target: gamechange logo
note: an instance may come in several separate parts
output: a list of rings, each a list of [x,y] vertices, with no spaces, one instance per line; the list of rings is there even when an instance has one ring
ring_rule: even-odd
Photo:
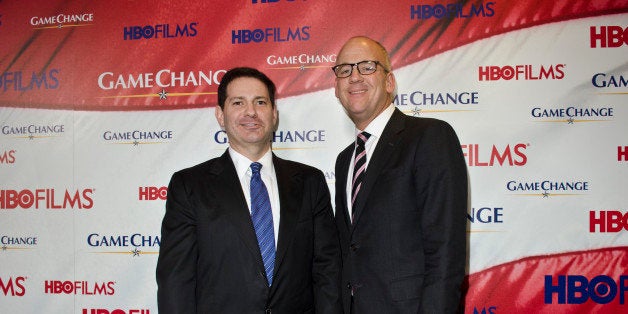
[[[325,129],[301,129],[299,130],[278,130],[274,132],[272,140],[273,144],[273,150],[294,149],[315,149],[320,147],[316,144],[324,144],[327,140],[327,134]],[[218,144],[227,144],[228,140],[227,133],[223,130],[219,130],[214,133],[214,141]]]
[[[467,210],[467,214],[466,215],[468,228],[467,233],[474,233],[478,234],[480,233],[484,234],[495,233],[499,234],[507,231],[506,218],[506,212],[503,206],[488,205],[490,206],[474,206]]]
[[[467,91],[445,92],[424,91],[416,90],[397,94],[393,100],[396,107],[406,114],[416,116],[426,113],[447,112],[461,112],[476,111],[480,102],[479,91]]]
[[[540,197],[545,198],[561,196],[566,197],[581,196],[591,192],[590,185],[592,184],[588,181],[582,180],[549,180],[510,180],[505,183],[505,189],[513,195],[529,197]]]
[[[296,70],[303,71],[307,69],[325,69],[327,72],[336,61],[336,54],[321,54],[301,53],[299,54],[275,55],[269,55],[266,59],[267,64],[271,70]]]
[[[62,13],[57,15],[47,16],[34,16],[30,18],[29,23],[34,29],[59,29],[67,27],[82,27],[92,25],[94,21],[94,13],[86,13],[70,14]]]
[[[3,234],[0,234],[0,252],[15,251],[32,250],[37,246],[38,238],[37,236],[19,236]]]
[[[12,138],[26,139],[30,140],[48,138],[58,137],[62,136],[65,132],[66,125],[62,124],[37,124],[34,123],[30,124],[24,124],[4,125],[0,126],[0,134],[7,137]]]
[[[610,106],[587,106],[573,105],[571,106],[565,106],[545,107],[539,106],[531,109],[531,116],[534,121],[541,122],[561,123],[570,124],[589,122],[604,122],[611,121],[614,117],[614,107]]]
[[[192,96],[213,95],[217,93],[217,87],[220,83],[222,76],[227,71],[223,69],[213,70],[185,71],[179,71],[168,69],[161,69],[155,72],[137,73],[118,73],[107,71],[103,72],[98,76],[97,81],[98,88],[105,94],[109,93],[113,95],[99,97],[106,99],[143,98],[147,99],[156,98],[161,101],[173,97],[185,97]],[[207,88],[209,91],[198,92],[201,88]],[[196,92],[185,92],[192,90]]]
[[[86,242],[89,247],[96,250],[92,253],[101,254],[113,254],[128,255],[132,257],[136,257],[147,254],[154,255],[159,253],[160,241],[160,237],[156,235],[151,235],[139,233],[123,234],[102,234],[95,232],[90,234],[86,238]]]
[[[541,122],[559,122],[570,124],[581,122],[605,122],[612,121],[616,115],[615,106],[610,105],[600,106],[573,105],[571,106],[564,106],[551,108],[545,107],[536,107],[531,110],[531,114],[534,119]],[[591,86],[595,88],[595,93],[599,95],[608,95],[612,96],[619,95],[628,95],[628,79],[623,74],[598,72],[591,77]]]
[[[107,143],[129,145],[137,146],[145,144],[160,144],[167,143],[173,140],[174,136],[174,131],[170,130],[107,130],[102,133],[101,139]]]
[[[486,206],[482,207],[473,207],[467,211],[467,220],[472,224],[488,225],[489,224],[504,224],[504,207]]]

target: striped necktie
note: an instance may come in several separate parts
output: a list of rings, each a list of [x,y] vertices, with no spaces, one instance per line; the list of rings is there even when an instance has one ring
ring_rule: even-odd
[[[261,164],[254,161],[251,165],[252,175],[250,184],[251,202],[251,216],[258,242],[269,286],[272,285],[275,257],[275,244],[272,212],[268,192],[261,178],[260,174]]]
[[[351,202],[352,208],[351,219],[352,223],[354,219],[354,213],[353,208],[356,199],[361,187],[363,179],[365,175],[366,166],[366,162],[367,158],[365,148],[365,143],[371,135],[367,132],[363,132],[357,135],[356,144],[354,164],[354,169],[352,185],[351,196]]]

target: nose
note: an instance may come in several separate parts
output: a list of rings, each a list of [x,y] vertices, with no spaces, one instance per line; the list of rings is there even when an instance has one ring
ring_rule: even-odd
[[[247,102],[245,105],[245,114],[248,116],[252,117],[256,117],[257,116],[256,109],[257,109],[255,105],[251,102]]]
[[[363,76],[360,74],[356,64],[355,63],[352,67],[351,75],[349,77],[349,81],[352,82],[359,82],[363,80]]]

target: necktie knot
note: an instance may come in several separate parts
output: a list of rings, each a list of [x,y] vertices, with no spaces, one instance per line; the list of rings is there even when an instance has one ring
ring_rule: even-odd
[[[366,133],[365,131],[358,134],[356,140],[358,146],[364,146],[366,142],[369,138],[371,136],[367,131]]]
[[[262,164],[258,162],[252,162],[250,166],[251,169],[253,174],[259,174],[262,167]]]

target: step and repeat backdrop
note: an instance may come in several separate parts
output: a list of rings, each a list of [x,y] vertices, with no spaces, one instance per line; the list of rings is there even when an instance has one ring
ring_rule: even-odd
[[[415,1],[238,0],[234,1],[69,1],[54,0],[0,1],[0,8],[0,313],[156,314],[155,268],[160,246],[160,226],[171,173],[222,154],[227,147],[226,136],[215,120],[216,90],[224,71],[237,66],[254,66],[269,75],[278,85],[280,123],[272,144],[276,155],[314,165],[323,171],[334,194],[334,161],[339,151],[352,141],[353,127],[334,95],[332,66],[342,44],[351,36],[368,35],[388,47],[399,86],[394,104],[407,115],[446,119],[458,132],[470,176],[470,203],[465,214],[468,221],[468,275],[465,281],[465,313],[617,313],[625,311],[628,295],[628,0]]]

